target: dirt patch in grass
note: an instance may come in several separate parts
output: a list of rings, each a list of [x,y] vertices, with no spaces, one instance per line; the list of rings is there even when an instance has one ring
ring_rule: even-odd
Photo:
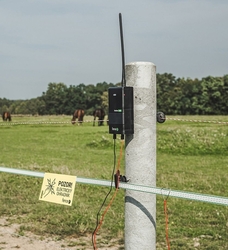
[[[68,237],[61,239],[57,236],[48,237],[35,235],[30,232],[26,232],[20,233],[20,224],[10,224],[6,218],[0,218],[0,250],[10,249],[37,250],[80,250],[92,250],[93,248],[91,240],[91,235],[86,236],[77,238]],[[107,242],[104,240],[103,242],[98,236],[97,241],[99,245],[97,249],[108,250],[119,250],[124,249],[123,245],[119,244],[119,240],[117,239]]]

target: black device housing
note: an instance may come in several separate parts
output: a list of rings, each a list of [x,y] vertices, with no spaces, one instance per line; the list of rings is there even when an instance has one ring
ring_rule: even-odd
[[[108,89],[109,105],[109,112],[108,116],[109,122],[109,133],[112,134],[134,134],[134,122],[133,101],[133,87],[129,87],[125,86],[126,87],[112,87]]]

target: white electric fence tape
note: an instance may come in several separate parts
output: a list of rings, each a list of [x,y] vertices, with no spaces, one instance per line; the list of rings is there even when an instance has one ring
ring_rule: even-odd
[[[52,121],[54,122],[48,121],[32,121],[30,122],[4,122],[0,123],[0,126],[15,125],[28,125],[45,124],[72,124],[72,122],[70,121],[66,122],[62,122]],[[166,117],[166,120],[184,122],[204,123],[222,124],[228,124],[228,122],[219,121],[207,120],[202,120],[190,119],[186,119],[176,118]],[[87,120],[83,121],[80,122],[76,121],[75,122],[75,126],[76,124],[85,123],[93,123],[94,121],[94,120]],[[108,120],[107,120],[100,120],[99,121],[108,122]],[[96,124],[98,121],[98,120],[95,120],[95,121]]]
[[[62,122],[52,121],[54,122],[48,121],[50,122],[46,121],[33,121],[29,122],[4,122],[0,123],[1,126],[14,125],[28,125],[45,124],[71,124],[72,126],[72,122],[70,121],[66,122]],[[88,120],[84,121],[79,121],[81,122],[75,121],[74,123],[75,125],[83,123],[92,123],[95,121],[93,120]],[[99,120],[99,122],[108,122],[108,120]],[[94,122],[96,123],[97,125],[98,120]]]
[[[191,192],[186,192],[173,190],[162,188],[131,184],[122,182],[119,183],[119,188],[135,191],[151,193],[164,196],[165,197],[173,197],[187,199],[191,200],[211,203],[215,204],[228,206],[228,197],[215,196],[211,195],[195,193]],[[12,168],[0,167],[0,172],[2,172],[14,174],[18,174],[28,176],[39,177],[43,178],[44,177],[44,173],[27,170],[16,169]],[[93,179],[80,177],[77,177],[77,183],[88,184],[111,187],[111,185],[116,186],[113,182],[106,180]]]
[[[221,124],[228,124],[228,122],[219,121],[207,120],[201,120],[189,119],[173,118],[166,117],[166,120],[170,120],[184,122],[189,122],[202,123],[206,123]]]

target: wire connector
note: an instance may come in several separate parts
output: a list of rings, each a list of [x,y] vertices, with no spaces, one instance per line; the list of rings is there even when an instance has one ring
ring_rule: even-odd
[[[127,180],[126,176],[122,175],[120,175],[120,171],[118,170],[117,169],[115,176],[114,174],[115,186],[116,189],[119,188],[119,182],[127,182],[130,180]]]

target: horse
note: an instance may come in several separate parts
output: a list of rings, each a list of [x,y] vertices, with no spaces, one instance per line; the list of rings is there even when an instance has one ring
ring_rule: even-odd
[[[78,125],[82,124],[84,115],[85,115],[85,111],[82,109],[79,109],[75,110],[75,111],[73,115],[71,122],[73,125],[76,123],[76,119],[78,119]]]
[[[8,121],[6,120],[11,121],[11,116],[10,112],[3,112],[2,117],[3,121]]]
[[[96,109],[93,113],[94,118],[93,125],[94,126],[95,126],[95,122],[97,116],[98,118],[98,126],[102,126],[104,121],[105,113],[106,112],[102,109]]]

